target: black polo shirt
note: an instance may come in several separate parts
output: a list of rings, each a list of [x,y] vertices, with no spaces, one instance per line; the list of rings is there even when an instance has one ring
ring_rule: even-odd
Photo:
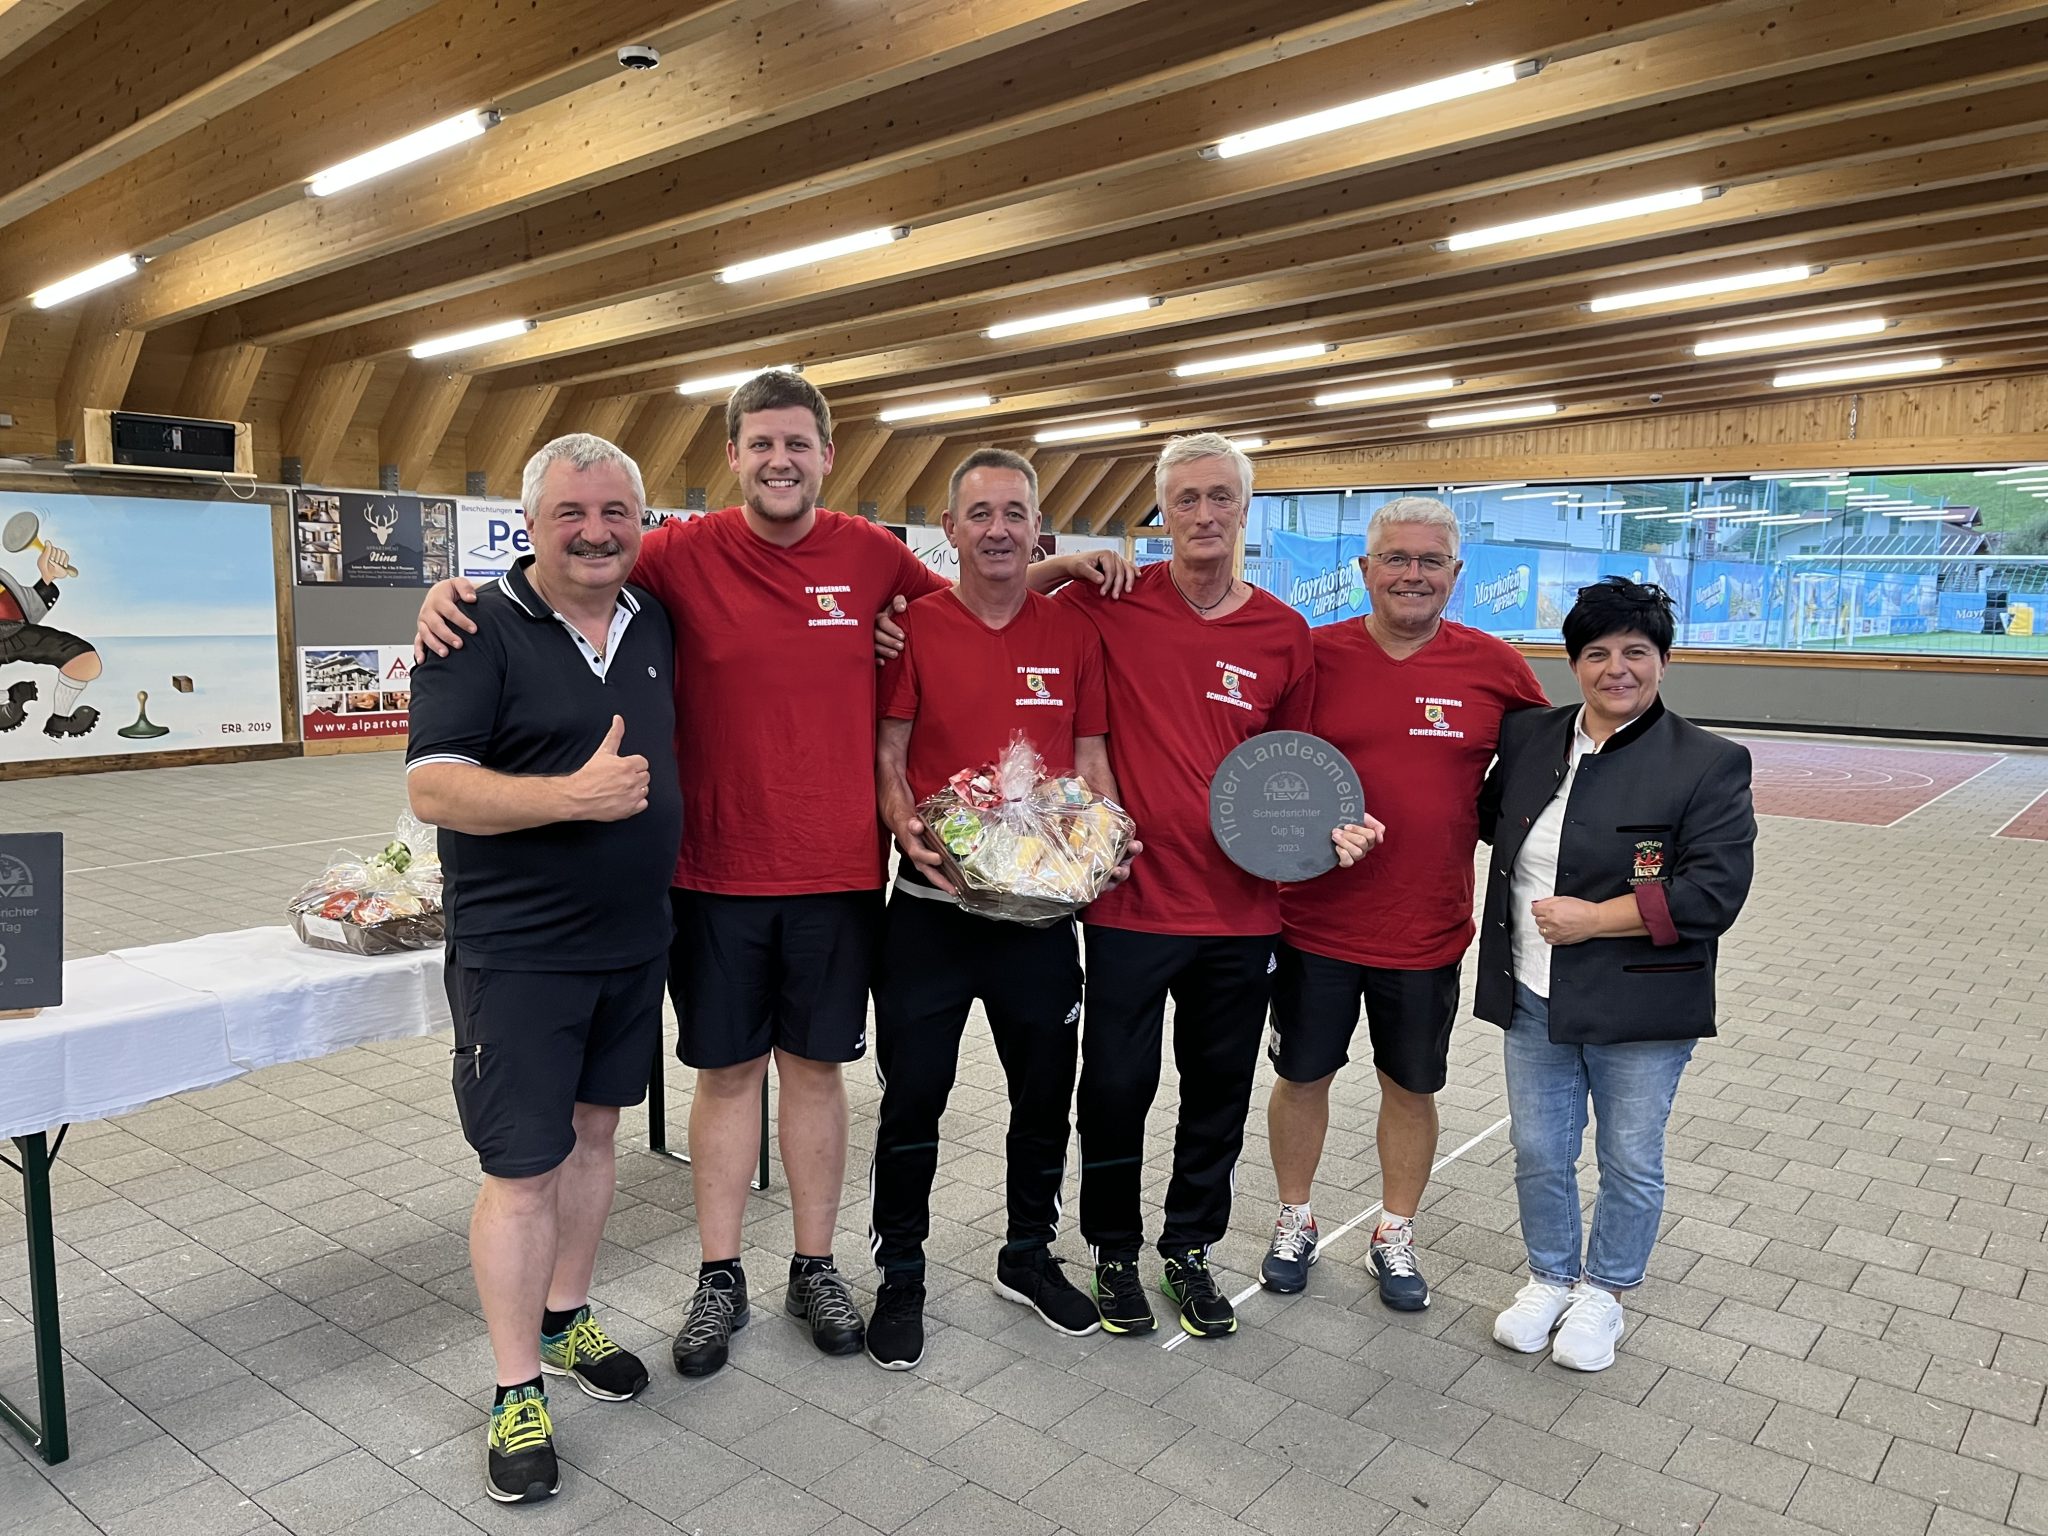
[[[618,715],[627,727],[619,751],[649,760],[649,802],[645,811],[620,822],[564,821],[491,837],[440,829],[450,956],[456,964],[519,970],[586,971],[638,965],[666,952],[672,931],[668,891],[681,836],[681,798],[674,749],[674,642],[670,619],[656,598],[630,585],[621,591],[604,658],[538,595],[528,577],[530,554],[480,594],[473,610],[478,632],[446,657],[430,656],[412,672],[407,770],[432,762],[464,762],[509,775],[569,775],[589,761]]]

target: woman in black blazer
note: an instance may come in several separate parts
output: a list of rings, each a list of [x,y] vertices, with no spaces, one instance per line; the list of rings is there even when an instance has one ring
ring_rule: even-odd
[[[1526,710],[1507,717],[1481,805],[1482,836],[1494,844],[1480,940],[1476,1014],[1506,1029],[1505,1060],[1519,1208],[1531,1278],[1495,1323],[1495,1340],[1526,1354],[1550,1347],[1553,1362],[1581,1371],[1605,1369],[1626,1326],[1618,1296],[1642,1283],[1663,1207],[1663,1138],[1679,1079],[1698,1039],[1713,1036],[1715,944],[1737,918],[1751,883],[1755,834],[1747,749],[1684,721],[1657,698],[1675,632],[1670,602],[1663,590],[1614,577],[1581,590],[1562,632],[1584,706]],[[1589,1239],[1583,1243],[1576,1169],[1591,1101],[1600,1183]]]

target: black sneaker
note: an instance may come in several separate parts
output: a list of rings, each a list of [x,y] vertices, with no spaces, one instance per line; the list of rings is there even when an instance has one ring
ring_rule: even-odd
[[[1267,1253],[1261,1265],[1260,1280],[1264,1289],[1281,1294],[1294,1294],[1305,1290],[1309,1269],[1318,1259],[1318,1228],[1312,1219],[1306,1222],[1284,1210],[1278,1221]]]
[[[1093,1298],[1102,1329],[1113,1334],[1148,1334],[1156,1328],[1156,1320],[1145,1297],[1134,1259],[1117,1259],[1097,1262],[1092,1279]]]
[[[925,1347],[924,1307],[927,1289],[920,1278],[885,1279],[879,1288],[865,1335],[865,1349],[874,1363],[886,1370],[910,1370],[921,1362]]]
[[[8,731],[19,727],[26,719],[26,705],[36,699],[38,692],[36,683],[29,680],[19,680],[10,687],[4,700],[0,700],[0,731]]]
[[[1381,1242],[1376,1234],[1368,1249],[1366,1266],[1377,1278],[1380,1298],[1383,1304],[1392,1309],[1403,1311],[1419,1311],[1428,1307],[1430,1300],[1429,1288],[1417,1265],[1411,1230],[1403,1230],[1394,1241]]]
[[[700,1280],[684,1324],[673,1342],[673,1358],[677,1371],[685,1377],[702,1377],[714,1373],[727,1363],[731,1335],[749,1322],[749,1308],[744,1278],[726,1284]]]
[[[865,1327],[845,1281],[835,1268],[817,1270],[791,1279],[784,1304],[789,1315],[806,1320],[815,1346],[828,1355],[842,1356],[861,1352],[865,1341]]]
[[[1218,1290],[1205,1253],[1199,1249],[1188,1249],[1181,1256],[1164,1258],[1161,1290],[1178,1308],[1180,1325],[1187,1334],[1197,1337],[1220,1337],[1236,1332],[1237,1321],[1231,1304]]]
[[[1061,1261],[1041,1244],[1014,1255],[1007,1247],[999,1253],[993,1289],[1001,1297],[1032,1308],[1049,1327],[1068,1336],[1084,1336],[1095,1332],[1104,1322],[1094,1302],[1062,1274]]]
[[[559,1470],[545,1394],[531,1386],[516,1389],[491,1411],[487,1458],[487,1494],[498,1503],[530,1502],[552,1497],[559,1489]]]
[[[542,1335],[540,1353],[543,1373],[571,1377],[588,1396],[618,1402],[636,1396],[649,1382],[648,1372],[638,1357],[618,1346],[593,1319],[587,1303],[560,1335]]]

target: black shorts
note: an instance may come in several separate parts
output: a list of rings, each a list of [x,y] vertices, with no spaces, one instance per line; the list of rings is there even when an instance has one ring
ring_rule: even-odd
[[[751,1062],[778,1048],[798,1058],[822,1062],[857,1061],[865,1053],[869,994],[884,904],[880,890],[775,896],[730,896],[675,888],[671,892],[675,923],[669,963],[670,993],[679,1020],[678,1057],[692,1068],[715,1069]]]
[[[564,1162],[574,1146],[573,1107],[578,1103],[624,1108],[643,1100],[660,1040],[664,960],[658,957],[639,966],[592,972],[550,972],[481,968],[448,962],[444,976],[454,1021],[453,1084],[461,1125],[486,1174],[503,1178],[534,1177]]]
[[[1278,948],[1268,1054],[1279,1076],[1297,1084],[1317,1081],[1344,1066],[1362,1006],[1367,1020],[1375,1067],[1398,1086],[1412,1093],[1433,1094],[1445,1087],[1450,1039],[1459,1003],[1459,966],[1455,963],[1434,969],[1406,970],[1366,966],[1303,951],[1283,942]]]
[[[93,652],[94,646],[73,634],[31,623],[25,623],[8,633],[0,634],[0,665],[12,663],[62,667],[79,656]]]

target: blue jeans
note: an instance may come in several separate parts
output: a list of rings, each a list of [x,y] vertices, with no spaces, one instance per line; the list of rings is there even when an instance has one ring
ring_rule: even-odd
[[[1606,1045],[1555,1044],[1548,1037],[1548,1001],[1518,982],[1504,1053],[1519,1212],[1532,1277],[1567,1286],[1584,1279],[1609,1291],[1625,1291],[1641,1284],[1660,1223],[1665,1191],[1663,1159],[1666,1128],[1679,1080],[1696,1044],[1694,1040],[1636,1042]],[[1588,1246],[1583,1249],[1577,1169],[1590,1101],[1597,1124],[1595,1148],[1600,1179]]]

